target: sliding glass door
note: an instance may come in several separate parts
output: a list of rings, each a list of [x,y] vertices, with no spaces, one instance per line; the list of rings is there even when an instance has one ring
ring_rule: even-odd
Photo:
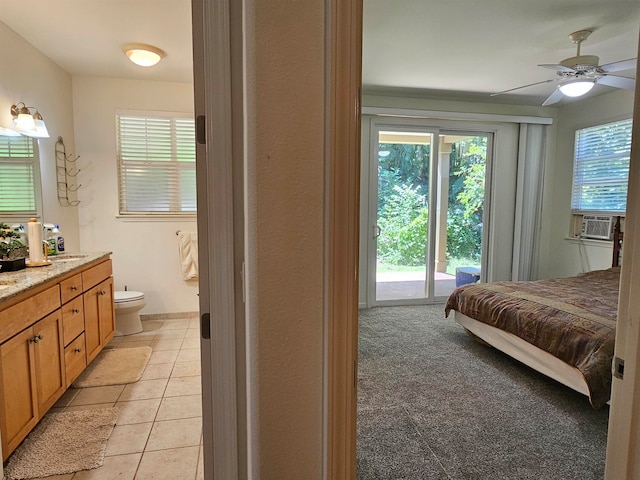
[[[469,134],[424,127],[408,126],[375,125],[372,129],[373,142],[370,187],[370,232],[374,247],[369,250],[370,258],[375,251],[375,261],[370,260],[369,298],[374,300],[369,305],[426,303],[447,297],[459,283],[477,280],[481,271],[485,195],[484,191],[489,134]]]

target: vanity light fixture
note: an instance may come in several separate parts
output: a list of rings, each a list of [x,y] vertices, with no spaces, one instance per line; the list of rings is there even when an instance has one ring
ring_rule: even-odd
[[[143,44],[126,44],[122,49],[126,56],[134,63],[140,66],[147,67],[157,64],[160,60],[166,56],[166,53],[162,50],[154,46]]]
[[[593,87],[595,82],[588,80],[578,80],[562,84],[559,87],[560,92],[565,95],[571,97],[578,97],[583,95],[589,92]]]
[[[17,132],[24,135],[37,138],[50,138],[42,116],[35,107],[28,107],[22,101],[14,105],[11,106],[11,113]],[[35,110],[35,113],[31,114],[31,110]]]

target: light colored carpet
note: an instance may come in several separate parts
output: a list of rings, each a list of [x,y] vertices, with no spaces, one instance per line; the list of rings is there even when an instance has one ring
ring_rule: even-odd
[[[133,383],[139,380],[148,362],[152,352],[152,348],[147,346],[142,347],[122,348],[104,349],[76,380],[72,384],[72,388],[82,388]]]
[[[119,408],[98,409],[52,413],[47,414],[10,457],[4,470],[6,480],[29,479],[64,474],[96,468],[103,464],[107,441],[112,432],[120,412]]]

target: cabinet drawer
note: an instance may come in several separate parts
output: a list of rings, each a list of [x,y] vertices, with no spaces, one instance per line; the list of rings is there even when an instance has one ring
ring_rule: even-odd
[[[99,283],[105,279],[111,276],[112,272],[112,262],[110,259],[82,272],[82,284],[85,291],[91,288]]]
[[[83,332],[65,348],[65,359],[67,387],[69,387],[78,376],[86,367],[85,344],[85,337]]]
[[[81,333],[84,331],[84,324],[83,301],[82,297],[78,297],[62,306],[63,331],[64,345],[67,345]]]
[[[60,289],[61,301],[63,304],[67,302],[82,293],[83,289],[82,278],[82,274],[78,273],[72,277],[61,282],[60,283]]]
[[[41,292],[0,312],[0,338],[4,340],[13,336],[60,307],[60,292],[58,284],[57,284]]]

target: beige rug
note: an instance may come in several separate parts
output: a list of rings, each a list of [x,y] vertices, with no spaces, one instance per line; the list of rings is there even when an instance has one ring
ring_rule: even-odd
[[[139,380],[148,362],[152,352],[152,348],[147,346],[142,347],[122,348],[116,348],[104,349],[72,384],[72,388],[82,388],[132,383]]]
[[[112,432],[120,412],[119,408],[100,409],[73,411],[47,414],[10,457],[4,469],[5,479],[9,480],[28,479],[64,474],[96,468],[103,464],[107,441]]]

